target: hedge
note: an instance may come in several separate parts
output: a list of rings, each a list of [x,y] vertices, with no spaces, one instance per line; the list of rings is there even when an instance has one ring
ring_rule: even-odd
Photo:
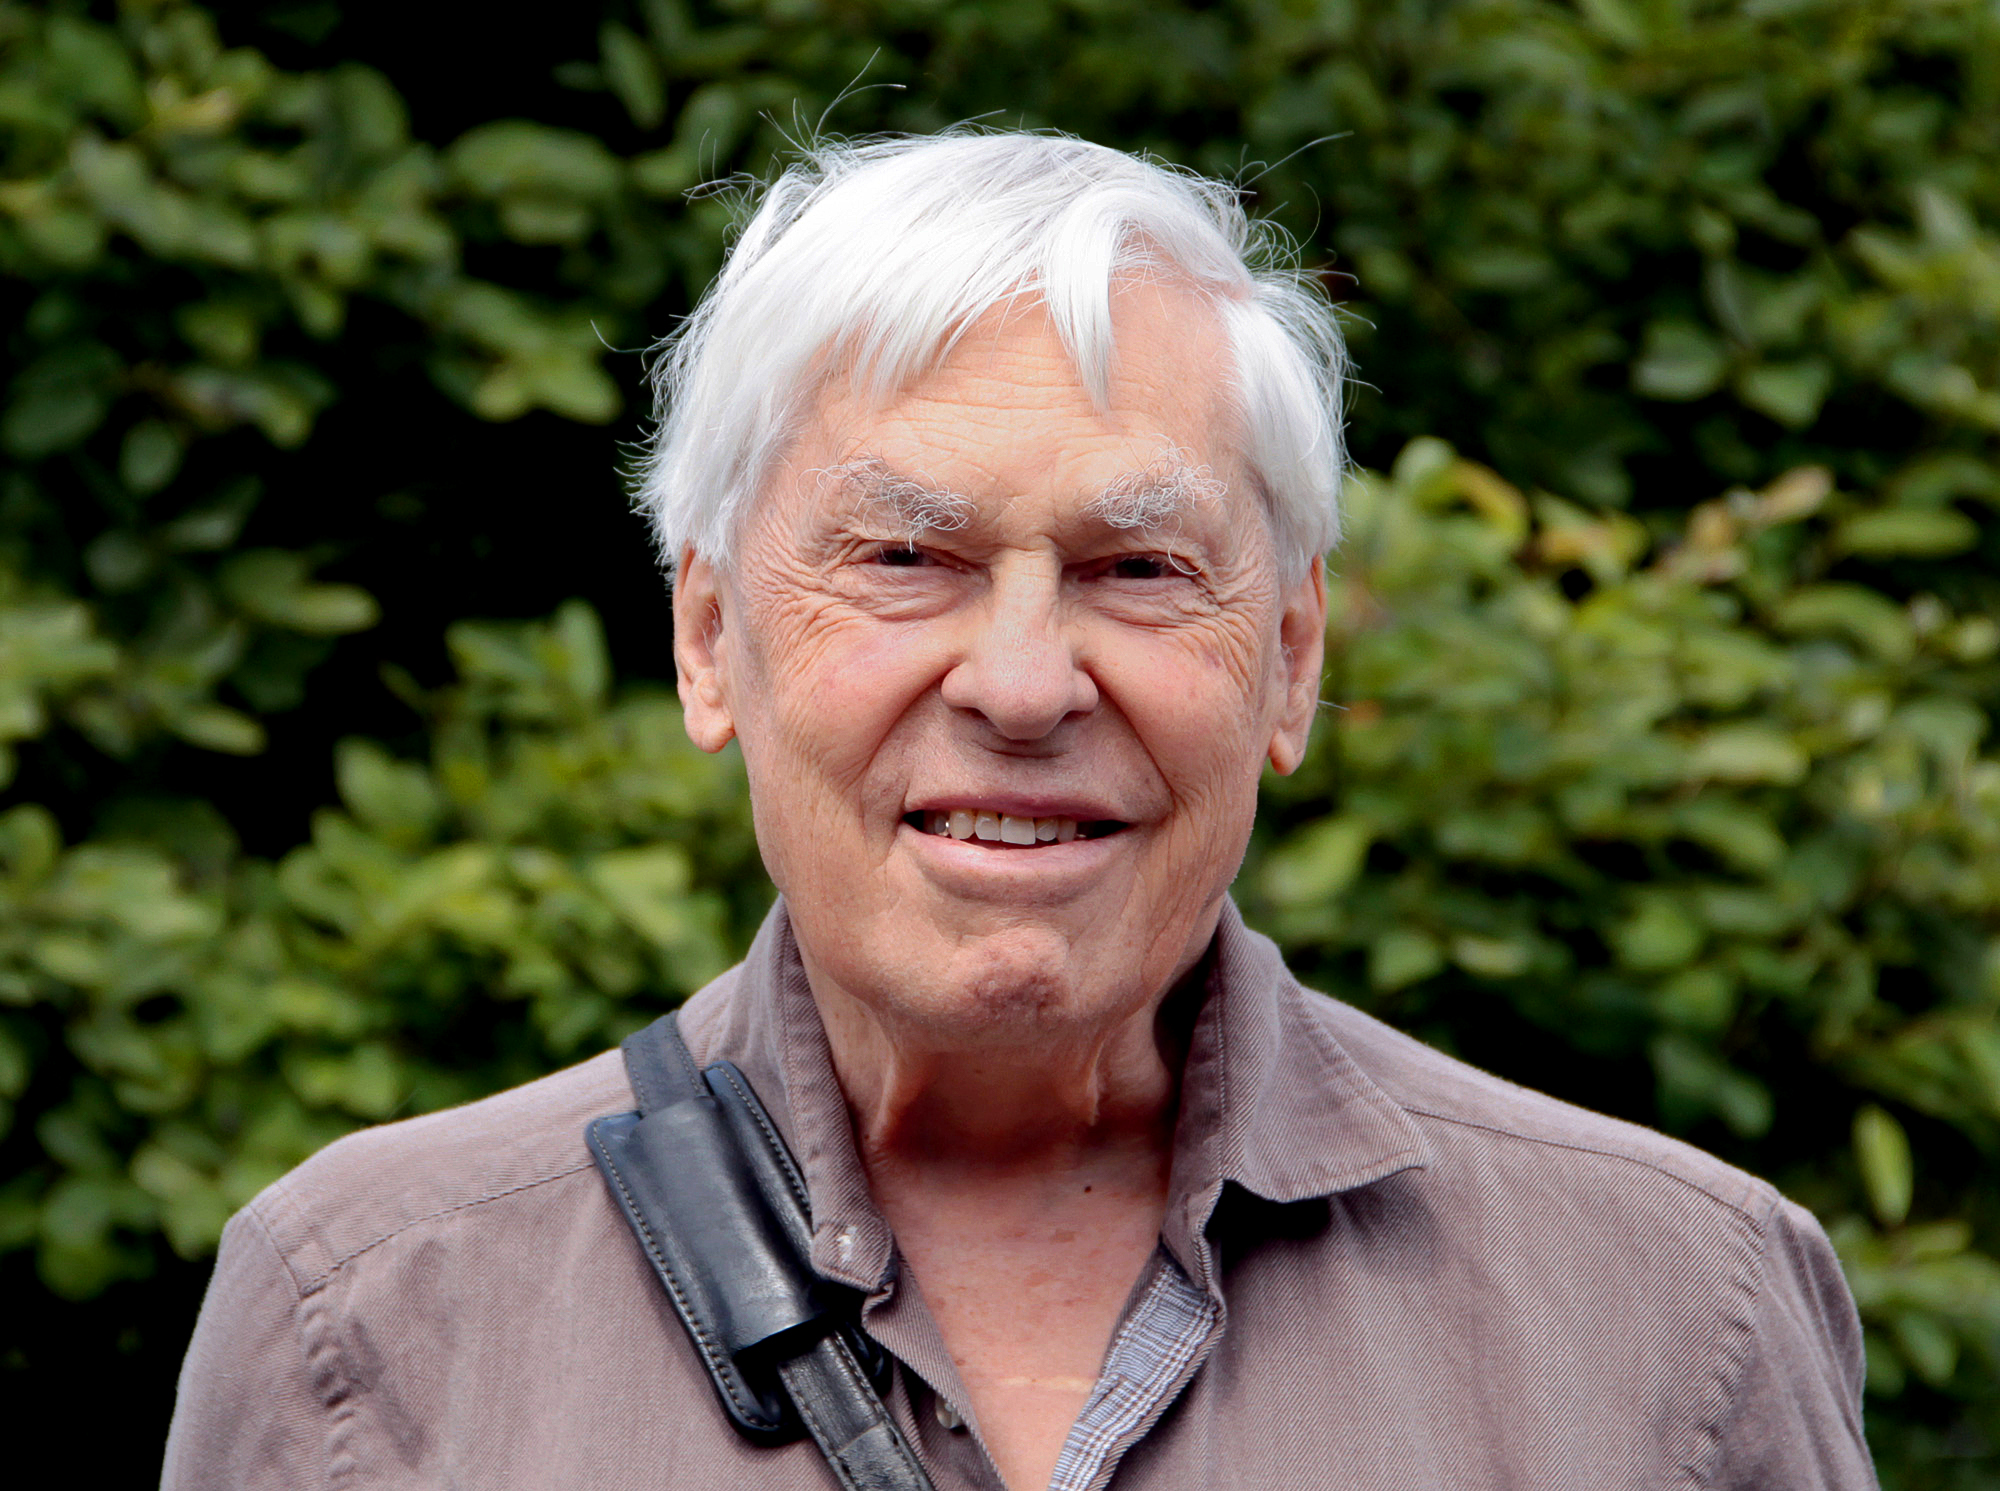
[[[1685,1135],[1776,1180],[1828,1224],[1868,1324],[1870,1434],[1890,1487],[1982,1486],[2000,1471],[2000,767],[1990,736],[2000,676],[1994,508],[2000,483],[2000,13],[1970,0],[1307,0],[616,3],[473,41],[302,6],[0,4],[0,293],[9,361],[0,425],[0,1266],[36,1270],[2,1342],[8,1372],[35,1371],[70,1321],[120,1316],[172,1258],[205,1259],[229,1210],[336,1133],[498,1089],[599,1049],[734,958],[767,901],[736,763],[689,748],[671,695],[664,600],[617,485],[621,443],[643,436],[641,348],[673,323],[719,262],[739,181],[819,130],[928,129],[971,117],[1063,128],[1237,178],[1345,305],[1361,370],[1350,538],[1337,560],[1327,711],[1306,769],[1274,782],[1238,895],[1318,985],[1517,1079]],[[148,1337],[149,1389],[163,1414],[179,1338]],[[478,48],[479,67],[438,68],[444,45]]]

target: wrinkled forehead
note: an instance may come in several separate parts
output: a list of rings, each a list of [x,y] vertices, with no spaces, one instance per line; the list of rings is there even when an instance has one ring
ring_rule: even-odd
[[[1059,491],[1094,511],[1137,526],[1150,514],[1250,487],[1226,341],[1220,318],[1201,296],[1171,285],[1129,283],[1114,300],[1116,337],[1102,391],[1093,390],[1044,306],[1027,299],[992,308],[954,335],[930,364],[890,391],[836,367],[821,379],[765,491],[860,501],[935,524],[943,497],[953,509],[1030,490]]]

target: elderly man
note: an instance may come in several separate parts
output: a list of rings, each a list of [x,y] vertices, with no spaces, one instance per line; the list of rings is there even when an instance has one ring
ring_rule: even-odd
[[[775,182],[661,371],[666,415],[645,492],[676,574],[675,651],[688,731],[705,750],[741,743],[763,856],[782,895],[746,961],[689,1001],[678,1025],[707,1079],[637,1045],[479,1104],[347,1138],[268,1190],[232,1222],[185,1372],[166,1476],[170,1486],[792,1487],[1085,1488],[1865,1487],[1858,1325],[1832,1255],[1812,1219],[1765,1184],[1671,1140],[1507,1086],[1299,985],[1229,903],[1264,767],[1295,768],[1316,709],[1340,452],[1339,343],[1328,308],[1267,252],[1226,187],[1070,139],[969,132],[824,150]],[[709,1327],[668,1234],[693,1227],[725,1273],[763,1245],[712,1197],[708,1150],[631,1138],[669,1108],[656,1083],[767,1110],[766,1155],[796,1158],[804,1296],[851,1299],[837,1351],[857,1401],[878,1403],[871,1454],[845,1460],[805,1379],[784,1375],[811,1437],[739,1433],[729,1330]],[[834,1350],[801,1326],[783,1350]]]

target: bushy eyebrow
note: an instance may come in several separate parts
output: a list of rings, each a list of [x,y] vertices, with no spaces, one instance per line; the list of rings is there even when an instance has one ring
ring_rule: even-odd
[[[1177,523],[1194,505],[1219,499],[1228,490],[1209,467],[1195,463],[1185,452],[1170,449],[1141,469],[1124,473],[1107,482],[1083,509],[1087,516],[1119,530],[1160,530]],[[842,488],[879,520],[887,522],[913,543],[929,532],[951,532],[967,528],[977,510],[973,499],[894,468],[878,456],[865,456],[821,471],[822,482]]]
[[[1208,466],[1196,464],[1184,451],[1169,450],[1141,470],[1126,473],[1106,484],[1085,511],[1112,528],[1132,530],[1159,530],[1175,524],[1195,505],[1220,499],[1228,490]]]
[[[878,519],[885,521],[913,542],[927,533],[956,531],[967,527],[975,513],[975,503],[967,496],[934,486],[918,478],[895,470],[879,457],[868,456],[825,470],[823,480],[847,490]]]

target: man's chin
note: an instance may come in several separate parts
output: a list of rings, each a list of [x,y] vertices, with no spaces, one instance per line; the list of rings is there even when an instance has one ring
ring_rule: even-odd
[[[1107,918],[1100,926],[1074,940],[1031,935],[1025,927],[956,945],[897,986],[911,1015],[927,1026],[926,1039],[939,1049],[1053,1049],[1096,1041],[1108,1030],[1153,1008],[1198,956],[1207,939],[1189,939],[1185,950],[1152,941],[1147,934]]]

